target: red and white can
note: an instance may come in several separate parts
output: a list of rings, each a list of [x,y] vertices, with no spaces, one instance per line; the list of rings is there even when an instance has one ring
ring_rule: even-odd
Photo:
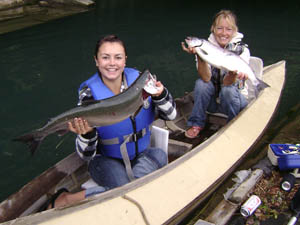
[[[261,203],[261,201],[259,197],[255,195],[253,195],[241,206],[240,213],[245,217],[247,217],[251,215],[258,207]]]

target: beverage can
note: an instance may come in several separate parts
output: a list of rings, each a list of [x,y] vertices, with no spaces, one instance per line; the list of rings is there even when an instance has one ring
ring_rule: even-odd
[[[238,89],[240,90],[244,89],[245,84],[245,80],[238,79]]]
[[[251,215],[258,207],[261,203],[261,201],[259,197],[255,195],[253,195],[241,206],[240,213],[245,217],[247,217]]]

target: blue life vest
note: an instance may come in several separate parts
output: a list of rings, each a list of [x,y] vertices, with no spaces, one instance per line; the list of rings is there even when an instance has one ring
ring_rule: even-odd
[[[135,157],[138,152],[143,152],[150,144],[150,134],[151,136],[150,126],[154,120],[155,115],[154,108],[151,97],[147,97],[149,98],[144,102],[144,106],[134,118],[128,118],[118,123],[106,126],[96,128],[98,132],[99,140],[98,149],[103,155],[115,158],[123,159],[120,150],[120,146],[129,135],[132,135],[132,138],[126,144],[127,151],[131,161]],[[102,80],[97,72],[90,78],[84,82],[80,86],[79,91],[85,86],[89,87],[93,96],[95,100],[99,100],[107,98],[114,96],[114,94],[102,81]],[[139,74],[137,70],[130,68],[125,68],[124,73],[128,86],[128,87],[138,78]]]

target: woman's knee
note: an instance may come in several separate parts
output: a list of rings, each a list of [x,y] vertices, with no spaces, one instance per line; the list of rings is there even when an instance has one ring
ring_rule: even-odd
[[[146,150],[145,150],[144,154],[157,164],[158,168],[161,168],[167,164],[168,158],[167,160],[167,155],[162,149],[158,148],[150,148]]]
[[[212,85],[209,84],[212,82],[206,82],[201,79],[197,79],[195,83],[195,88],[198,88],[196,89],[200,88],[204,89],[202,88],[208,88]]]
[[[205,82],[201,79],[197,79],[195,83],[195,87],[194,89],[195,95],[206,95],[210,96],[210,95],[214,94],[214,84],[213,86],[212,82]]]
[[[228,86],[223,86],[220,93],[221,97],[224,97],[226,99],[231,99],[235,97],[238,97],[238,94],[235,87],[232,85]]]
[[[99,185],[109,189],[120,186],[129,182],[124,166],[120,161],[113,159],[105,157],[98,157],[94,159],[89,163],[89,172],[93,180]]]

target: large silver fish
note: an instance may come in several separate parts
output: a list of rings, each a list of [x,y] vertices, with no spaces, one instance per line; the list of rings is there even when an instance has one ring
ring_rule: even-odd
[[[248,63],[244,60],[238,55],[228,50],[215,45],[204,39],[200,39],[196,37],[186,37],[185,41],[189,47],[194,47],[196,51],[200,58],[201,58],[209,64],[217,68],[224,70],[241,72],[247,74],[248,76],[247,84],[254,89],[254,96],[249,97],[257,97],[259,91],[264,88],[268,86],[267,84],[257,78]]]
[[[79,106],[69,110],[53,118],[51,118],[47,124],[41,128],[35,130],[13,139],[15,141],[20,141],[26,143],[29,147],[33,155],[43,139],[50,134],[55,133],[62,135],[68,132],[68,122],[72,122],[76,118],[82,118],[88,121],[89,125],[93,127],[103,126],[113,124],[121,121],[136,113],[140,109],[143,104],[143,100],[150,94],[145,93],[144,88],[150,92],[155,92],[154,79],[149,71],[145,70],[129,88],[123,92],[119,94],[109,98],[93,102],[86,105]]]

